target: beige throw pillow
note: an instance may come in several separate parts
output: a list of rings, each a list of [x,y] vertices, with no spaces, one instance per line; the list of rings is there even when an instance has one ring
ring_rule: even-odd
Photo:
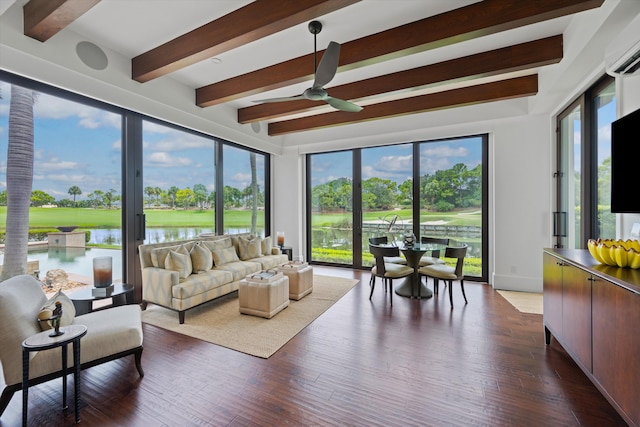
[[[199,243],[203,244],[206,247],[212,252],[225,248],[233,247],[232,246],[232,242],[230,238],[228,237],[227,237],[215,240],[204,240]]]
[[[190,254],[193,270],[194,273],[200,273],[208,271],[212,268],[213,262],[213,258],[211,250],[203,245],[199,242],[192,248]]]
[[[272,240],[271,236],[268,236],[263,239],[262,238],[261,246],[262,254],[265,255],[271,255],[272,253]]]
[[[189,252],[194,244],[194,242],[190,242],[180,245],[169,246],[156,248],[151,251],[151,255],[152,265],[159,268],[164,268],[165,260],[167,256],[170,251],[177,251],[181,253],[189,254]],[[183,252],[179,249],[184,246],[185,250]]]
[[[240,238],[238,241],[239,256],[241,260],[247,260],[255,258],[260,257],[262,250],[262,240],[256,237],[251,239],[247,238]]]
[[[175,251],[170,251],[167,256],[165,260],[164,268],[168,270],[178,271],[180,279],[185,279],[193,272],[193,267],[191,262],[191,258],[189,253],[186,254]]]
[[[212,252],[215,266],[220,266],[226,264],[239,261],[238,255],[237,254],[235,248],[231,247],[226,248],[222,248]]]
[[[50,318],[55,307],[55,302],[60,301],[62,305],[62,316],[60,326],[67,326],[72,324],[76,314],[75,307],[71,299],[59,289],[44,305],[38,315],[38,320],[41,330],[47,330],[52,328],[48,320]]]

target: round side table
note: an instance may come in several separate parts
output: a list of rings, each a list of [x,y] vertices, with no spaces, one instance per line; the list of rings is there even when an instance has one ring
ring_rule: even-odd
[[[70,325],[61,327],[60,330],[63,334],[56,336],[51,336],[52,330],[47,330],[27,338],[22,343],[22,351],[23,373],[22,383],[23,397],[23,420],[22,425],[27,427],[27,420],[29,377],[29,353],[33,351],[41,351],[61,347],[62,357],[63,403],[63,409],[67,409],[67,347],[69,343],[73,343],[74,396],[75,416],[75,422],[79,423],[80,363],[80,339],[87,334],[87,327],[83,325]]]

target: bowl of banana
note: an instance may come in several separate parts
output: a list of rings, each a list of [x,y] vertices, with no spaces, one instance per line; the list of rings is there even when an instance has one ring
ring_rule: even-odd
[[[599,262],[607,265],[635,269],[640,269],[640,241],[636,240],[630,240],[596,239],[588,239],[588,249],[591,255]]]

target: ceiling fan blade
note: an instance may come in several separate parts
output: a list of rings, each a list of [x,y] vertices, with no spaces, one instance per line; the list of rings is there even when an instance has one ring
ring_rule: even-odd
[[[336,73],[339,61],[340,50],[340,46],[337,42],[331,41],[324,53],[321,59],[315,74],[315,79],[312,88],[317,89],[322,88],[332,80]]]
[[[336,98],[328,97],[326,100],[327,103],[333,107],[339,110],[347,112],[359,112],[364,108],[348,101],[347,101]]]
[[[297,96],[283,97],[270,98],[268,99],[255,100],[252,102],[259,103],[270,103],[288,101],[299,100],[304,99],[306,98],[302,95],[295,95]]]

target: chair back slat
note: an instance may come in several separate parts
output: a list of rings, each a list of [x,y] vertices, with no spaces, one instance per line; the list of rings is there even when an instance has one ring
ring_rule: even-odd
[[[386,273],[386,269],[384,259],[386,257],[395,257],[399,256],[400,252],[398,247],[394,246],[384,246],[369,244],[369,250],[375,258],[376,270],[379,275],[383,275]]]
[[[462,277],[462,271],[465,257],[468,249],[468,245],[464,245],[459,247],[450,247],[448,246],[445,250],[445,258],[456,258],[457,260],[456,264],[455,273],[457,277]]]
[[[370,237],[369,239],[369,243],[375,245],[385,244],[388,243],[388,239],[387,236],[376,236],[374,237]]]

